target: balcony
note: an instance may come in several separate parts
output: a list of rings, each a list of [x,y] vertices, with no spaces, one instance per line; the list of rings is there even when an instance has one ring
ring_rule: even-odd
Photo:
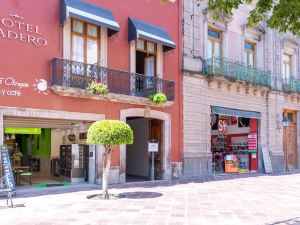
[[[300,93],[300,80],[296,78],[292,77],[293,78],[277,79],[277,88],[278,86],[280,91],[281,89],[283,92],[290,93]]]
[[[139,74],[126,72],[103,67],[93,64],[89,64],[63,59],[56,58],[52,60],[52,90],[59,95],[110,101],[142,105],[153,105],[163,107],[169,106],[174,103],[175,93],[175,82],[151,76],[147,76]],[[104,83],[108,88],[110,94],[104,95],[95,95],[86,90],[87,87],[92,81]],[[159,105],[155,105],[148,97],[150,94],[163,93],[166,95],[168,101],[166,103]]]
[[[240,82],[253,85],[266,87],[271,88],[271,73],[266,71],[261,70],[244,64],[239,62],[233,61],[229,59],[223,58],[214,57],[204,61],[204,72],[208,77],[219,76],[225,77],[231,81],[236,82]]]

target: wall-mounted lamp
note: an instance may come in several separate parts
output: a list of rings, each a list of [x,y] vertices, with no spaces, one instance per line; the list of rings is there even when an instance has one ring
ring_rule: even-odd
[[[285,128],[289,126],[289,121],[288,117],[283,117],[282,124],[284,128]]]

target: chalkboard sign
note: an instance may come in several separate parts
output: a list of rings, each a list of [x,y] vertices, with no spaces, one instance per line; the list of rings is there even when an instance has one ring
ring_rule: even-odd
[[[9,181],[11,188],[12,186],[12,190],[15,190],[15,184],[12,169],[10,160],[9,153],[7,149],[7,148],[2,146],[0,151],[1,153],[1,158],[2,168],[3,176],[8,176],[8,183]]]

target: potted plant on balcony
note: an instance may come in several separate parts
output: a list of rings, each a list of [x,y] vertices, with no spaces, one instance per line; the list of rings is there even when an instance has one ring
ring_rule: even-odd
[[[99,83],[92,81],[92,82],[88,84],[87,90],[88,90],[92,93],[98,95],[103,94],[101,95],[105,95],[109,93],[109,91],[107,87],[107,86],[100,82]]]
[[[156,104],[162,104],[167,102],[167,98],[165,94],[163,93],[155,93],[157,94],[153,94],[149,96],[149,99]]]

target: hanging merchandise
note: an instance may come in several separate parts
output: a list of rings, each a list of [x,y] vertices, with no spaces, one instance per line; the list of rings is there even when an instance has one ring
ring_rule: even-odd
[[[218,128],[218,120],[219,116],[216,114],[212,114],[211,117],[211,122],[212,130],[217,130]]]
[[[232,116],[230,117],[231,121],[231,125],[236,125],[237,123],[238,118],[234,116]]]
[[[239,116],[238,121],[238,127],[249,127],[250,121],[250,119],[248,118],[240,118]]]

